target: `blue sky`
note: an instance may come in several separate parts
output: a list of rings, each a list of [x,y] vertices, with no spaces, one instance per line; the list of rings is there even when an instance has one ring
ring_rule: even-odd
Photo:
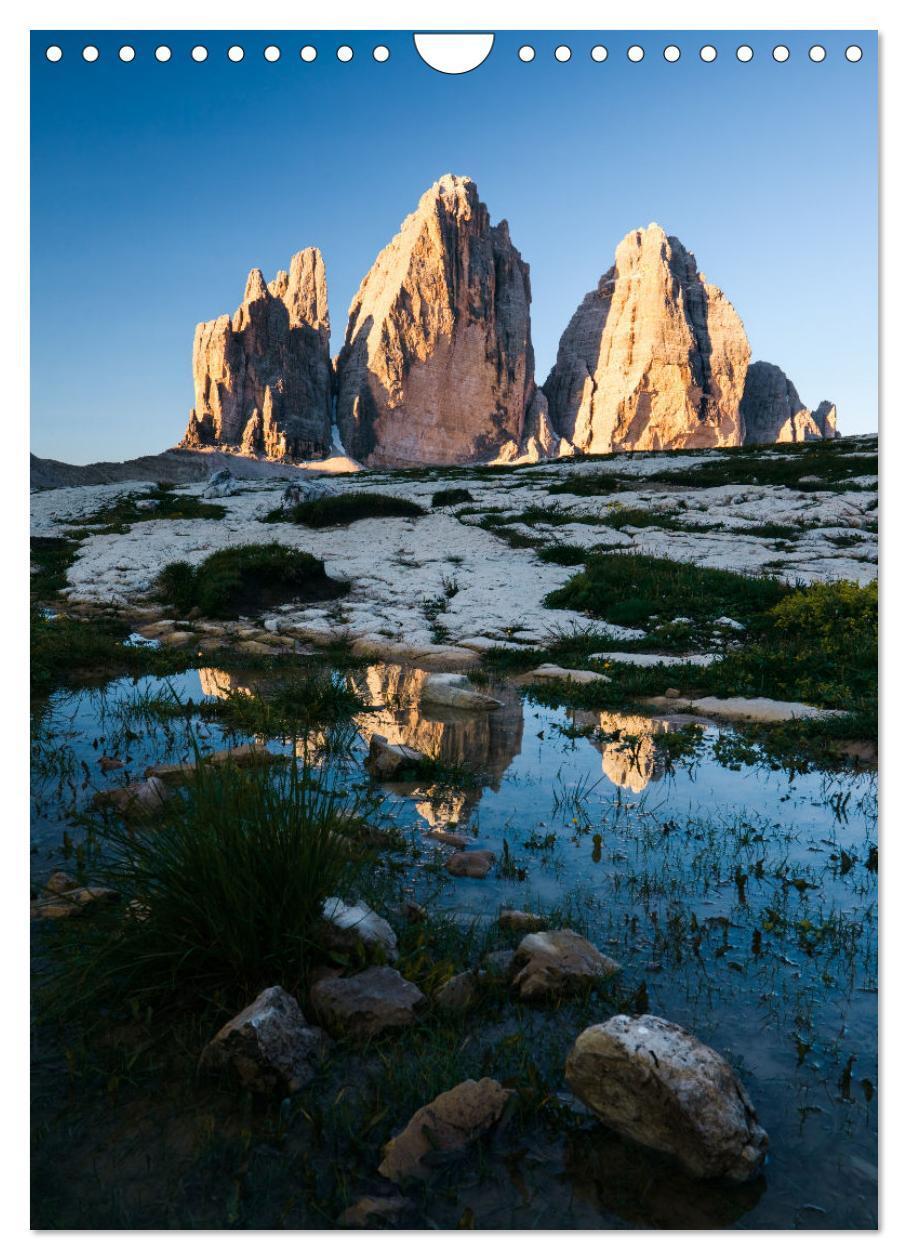
[[[508,218],[513,240],[531,267],[533,337],[540,383],[554,360],[559,335],[582,297],[611,263],[617,242],[631,229],[656,220],[694,252],[706,277],[725,291],[744,321],[755,356],[780,364],[811,408],[826,396],[837,403],[843,432],[869,432],[877,427],[876,38],[867,32],[501,33],[487,62],[466,76],[443,76],[424,65],[405,32],[68,32],[32,35],[31,325],[32,451],[77,463],[157,452],[180,439],[192,403],[191,348],[195,323],[235,309],[253,264],[270,278],[302,246],[319,245],[326,259],[335,352],[343,336],[347,309],[362,277],[428,185],[448,171],[474,177],[495,221]],[[668,42],[682,48],[681,61],[668,65],[660,53]],[[515,52],[525,42],[538,48],[535,62],[522,64]],[[754,61],[741,65],[733,52],[741,42],[754,47]],[[716,45],[719,58],[706,65],[697,54],[704,41]],[[597,65],[587,54],[594,42],[608,46],[608,59]],[[631,64],[624,51],[635,42],[647,49],[643,62]],[[806,50],[818,42],[829,50],[823,63],[811,63]],[[569,63],[556,62],[552,50],[563,42],[575,50]],[[138,53],[132,64],[120,63],[116,49],[128,42]],[[792,50],[788,63],[775,63],[770,50],[781,42]],[[846,62],[843,49],[854,42],[865,50],[858,64]],[[54,42],[64,50],[62,62],[47,63],[43,49]],[[89,42],[101,50],[98,62],[84,63],[80,49]],[[172,61],[161,65],[152,53],[159,43],[172,47]],[[309,42],[319,50],[315,62],[302,63],[298,49]],[[247,49],[242,63],[229,62],[225,50],[236,43]],[[278,63],[265,62],[261,51],[271,43],[283,49]],[[370,57],[377,42],[392,50],[384,65]],[[341,42],[355,49],[347,65],[334,56]],[[201,65],[189,58],[196,43],[210,49]]]

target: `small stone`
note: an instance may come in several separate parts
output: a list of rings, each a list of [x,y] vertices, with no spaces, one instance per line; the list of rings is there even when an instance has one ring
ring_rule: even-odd
[[[473,842],[472,838],[458,833],[452,832],[442,829],[433,829],[427,833],[429,838],[438,842],[443,843],[460,850],[467,848]]]
[[[204,1069],[228,1071],[241,1087],[259,1093],[294,1093],[309,1083],[328,1044],[328,1038],[321,1029],[310,1026],[305,1019],[295,998],[278,985],[260,992],[255,1001],[224,1025],[203,1051],[200,1064]]]
[[[321,1024],[335,1036],[368,1037],[391,1029],[412,1025],[426,1000],[424,994],[413,984],[402,977],[398,971],[386,966],[373,966],[355,976],[321,980],[312,987],[310,997],[313,1009]]]
[[[253,639],[246,639],[236,644],[237,650],[247,654],[259,656],[278,656],[284,654],[284,649]]]
[[[374,1229],[386,1225],[398,1225],[401,1219],[413,1206],[409,1199],[399,1196],[365,1196],[344,1211],[338,1219],[338,1225],[344,1228]]]
[[[529,1000],[569,994],[582,990],[597,980],[609,977],[620,970],[620,965],[602,953],[587,940],[571,929],[533,933],[524,937],[516,951],[513,967],[512,985],[522,999]]]
[[[90,910],[119,899],[119,893],[115,890],[101,886],[77,886],[74,881],[69,881],[70,887],[63,887],[68,878],[61,871],[50,878],[59,890],[46,897],[37,899],[31,903],[30,915],[31,919],[57,919],[77,917]]]
[[[50,877],[45,886],[47,892],[53,895],[60,895],[78,889],[80,886],[76,880],[66,872],[60,871],[56,871]]]
[[[544,916],[516,909],[502,908],[499,915],[499,927],[506,930],[517,930],[525,933],[539,931],[545,929],[547,925]]]
[[[491,980],[502,980],[508,977],[514,965],[516,955],[516,951],[511,949],[503,949],[489,952],[483,959],[483,974]]]
[[[679,698],[681,694],[680,690],[674,687],[670,687],[665,689],[665,697],[671,700]]]
[[[570,669],[561,667],[551,663],[546,663],[533,670],[528,677],[534,681],[560,681],[584,685],[592,683],[608,683],[609,679],[604,674],[581,669]]]
[[[462,1153],[480,1137],[498,1123],[513,1092],[491,1078],[483,1078],[478,1081],[468,1080],[443,1093],[415,1113],[404,1130],[386,1145],[379,1173],[393,1182],[402,1183],[412,1178],[426,1178],[443,1159]]]
[[[124,761],[118,758],[103,755],[98,759],[98,763],[103,773],[108,773],[121,768],[125,765]]]
[[[452,875],[459,877],[483,878],[489,873],[495,860],[495,854],[489,850],[473,850],[454,853],[448,859],[446,863],[446,869]]]
[[[159,636],[159,641],[162,646],[172,648],[177,648],[186,646],[195,640],[196,636],[192,632],[186,631],[174,631],[169,633]]]
[[[653,1015],[618,1015],[581,1033],[566,1060],[566,1078],[571,1089],[610,1128],[644,1146],[672,1155],[696,1178],[723,1177],[738,1183],[756,1176],[765,1159],[768,1140],[743,1085],[731,1066],[716,1052],[681,1027]]]

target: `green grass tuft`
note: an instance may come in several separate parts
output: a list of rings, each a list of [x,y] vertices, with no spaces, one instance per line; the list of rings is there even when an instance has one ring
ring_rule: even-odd
[[[348,524],[362,519],[396,517],[410,518],[425,515],[424,509],[414,502],[400,497],[370,492],[348,492],[298,504],[285,515],[279,511],[276,516],[272,514],[266,519],[283,519],[312,528],[323,528]]]
[[[308,553],[273,543],[227,548],[214,553],[195,567],[185,562],[176,562],[165,567],[159,575],[157,586],[161,599],[183,614],[196,607],[204,617],[232,617],[293,600],[316,601],[339,597],[349,589],[349,584],[331,579],[326,575],[323,562]]]
[[[439,507],[452,506],[464,503],[469,503],[474,501],[472,494],[466,488],[451,488],[433,492],[431,503],[433,507]]]

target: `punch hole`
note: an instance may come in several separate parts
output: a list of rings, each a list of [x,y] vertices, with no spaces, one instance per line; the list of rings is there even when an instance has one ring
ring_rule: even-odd
[[[772,53],[773,59],[779,63],[784,63],[790,58],[790,52],[787,46],[783,45],[779,45],[773,48]]]
[[[737,58],[740,62],[745,63],[749,62],[753,59],[754,55],[753,49],[747,45],[742,45],[737,48],[736,53]]]
[[[277,46],[270,45],[265,48],[263,53],[265,60],[271,63],[277,62],[280,58],[281,52]]]
[[[608,51],[606,47],[602,45],[596,45],[591,50],[590,56],[594,62],[600,63],[605,61],[608,55]]]
[[[208,56],[208,51],[206,47],[202,46],[194,46],[191,51],[191,58],[198,63],[204,62]]]
[[[518,57],[522,62],[527,63],[532,62],[536,56],[535,48],[529,45],[522,45],[518,51]]]
[[[554,52],[555,59],[560,62],[564,63],[570,60],[572,55],[572,51],[570,47],[566,45],[558,45]]]
[[[373,50],[372,54],[373,58],[376,62],[383,63],[388,61],[390,57],[390,51],[385,45],[378,45]]]
[[[306,45],[300,49],[300,57],[305,63],[313,62],[317,56],[317,51],[315,47],[310,45]]]
[[[155,56],[156,60],[162,63],[168,62],[171,58],[172,54],[171,50],[168,46],[162,45],[155,48]]]
[[[118,56],[121,61],[125,63],[132,62],[135,58],[136,54],[135,50],[132,46],[124,45],[118,51]]]
[[[59,46],[53,45],[47,48],[45,52],[45,57],[49,62],[56,63],[62,59],[63,55],[62,49]]]
[[[354,53],[352,48],[347,45],[342,45],[338,47],[336,55],[338,60],[344,63],[348,63],[353,59]]]
[[[718,54],[716,48],[711,45],[705,45],[700,50],[700,56],[701,60],[707,63],[714,62],[717,58]]]
[[[860,61],[863,55],[861,47],[856,45],[851,45],[846,48],[845,52],[845,56],[848,61],[852,63],[855,63]]]
[[[454,34],[433,32],[413,34],[414,44],[420,57],[430,68],[444,74],[462,74],[474,70],[486,60],[493,48],[495,34],[487,33]]]
[[[672,63],[677,62],[681,56],[681,51],[676,45],[669,45],[664,49],[663,54],[665,61]]]
[[[92,63],[98,60],[99,56],[99,51],[96,46],[88,45],[83,48],[82,53],[83,59],[87,62]]]
[[[632,62],[637,63],[643,60],[645,55],[644,50],[640,45],[631,45],[627,51],[627,57]]]
[[[228,58],[231,62],[238,63],[242,61],[245,55],[244,50],[241,46],[235,45],[229,48],[227,54]]]

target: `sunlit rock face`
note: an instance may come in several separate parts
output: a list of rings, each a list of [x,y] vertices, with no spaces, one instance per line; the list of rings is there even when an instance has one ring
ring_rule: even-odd
[[[369,665],[356,685],[365,703],[374,710],[357,716],[355,722],[366,744],[374,733],[382,735],[392,743],[404,744],[450,767],[466,767],[481,772],[485,781],[497,786],[521,747],[523,732],[523,707],[519,694],[500,692],[501,708],[485,711],[450,710],[442,716],[436,708],[426,717],[419,707],[426,672],[398,664]],[[482,787],[471,785],[426,790],[424,785],[408,785],[407,794],[418,797],[416,811],[430,826],[437,827],[463,822],[481,796]]]
[[[194,407],[181,446],[192,448],[216,447],[277,460],[310,458],[328,454],[331,448],[332,370],[329,349],[330,328],[325,267],[319,250],[310,247],[294,255],[288,271],[280,271],[268,285],[259,269],[250,271],[243,300],[235,313],[197,325],[193,348]]]
[[[836,407],[825,399],[814,412],[809,411],[802,402],[794,385],[778,366],[762,361],[757,361],[749,365],[741,406],[741,413],[744,430],[744,441],[750,444],[766,444],[782,442],[798,442],[838,437]]]
[[[239,676],[223,670],[212,668],[203,668],[198,671],[201,689],[204,695],[216,699],[227,699],[233,692],[239,692],[251,696],[253,692],[252,688]]]
[[[629,233],[617,247],[615,263],[581,303],[561,338],[556,363],[544,386],[554,429],[582,451],[597,453],[634,449],[699,448],[740,444],[742,431],[739,410],[751,350],[741,321],[723,293],[699,274],[694,256],[656,224]]]
[[[348,455],[372,467],[486,462],[498,459],[541,458],[558,450],[560,444],[549,426],[546,399],[536,388],[530,329],[530,270],[511,241],[506,221],[494,226],[472,180],[447,174],[430,188],[370,269],[351,305],[345,343],[337,359],[337,423]]]

